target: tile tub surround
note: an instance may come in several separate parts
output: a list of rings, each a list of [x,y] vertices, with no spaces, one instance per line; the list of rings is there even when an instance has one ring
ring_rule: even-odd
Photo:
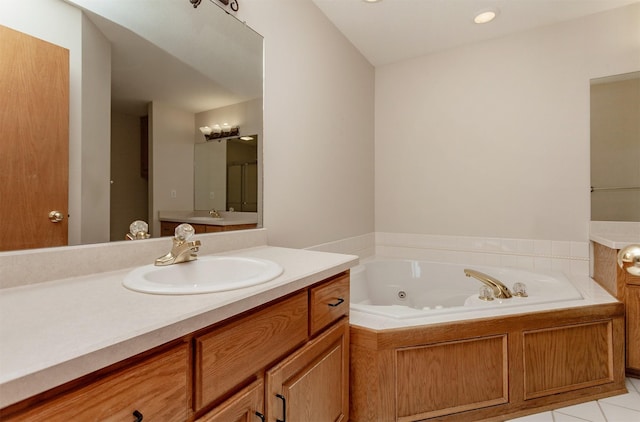
[[[11,404],[135,355],[296,291],[346,270],[357,264],[357,256],[264,246],[228,251],[223,254],[269,259],[276,262],[285,268],[284,273],[272,281],[248,288],[209,294],[174,296],[144,294],[128,290],[122,286],[122,280],[130,269],[126,269],[79,276],[0,290],[0,409]],[[163,239],[160,246],[166,246],[167,239]]]
[[[478,237],[401,233],[374,232],[327,243],[307,248],[313,250],[357,255],[362,259],[372,256],[413,259],[447,263],[458,263],[497,266],[544,271],[558,271],[567,274],[589,274],[589,242]]]
[[[544,240],[453,236],[377,232],[375,238],[375,249],[377,257],[402,258],[443,262],[498,266],[541,271],[558,271],[567,274],[589,274],[589,242]]]

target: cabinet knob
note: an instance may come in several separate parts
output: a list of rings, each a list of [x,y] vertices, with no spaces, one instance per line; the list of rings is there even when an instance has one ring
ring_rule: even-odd
[[[135,418],[134,422],[141,422],[143,419],[143,414],[137,410],[136,409],[133,413],[133,415]]]

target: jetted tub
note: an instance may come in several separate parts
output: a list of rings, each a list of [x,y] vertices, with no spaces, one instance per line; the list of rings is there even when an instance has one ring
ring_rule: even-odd
[[[521,306],[582,299],[582,295],[563,274],[559,273],[551,275],[510,268],[452,264],[409,260],[373,260],[362,264],[351,270],[351,309],[371,314],[398,319],[426,317],[432,315],[482,310],[491,308]],[[501,281],[513,292],[515,283],[524,283],[528,296],[486,301],[479,298],[480,288],[485,285],[475,278],[465,276],[465,268],[479,271]]]
[[[510,268],[437,263],[424,261],[367,259],[351,270],[350,341],[350,421],[357,422],[419,421],[424,420],[457,421],[506,420],[549,409],[624,393],[624,305],[613,298],[586,275],[545,274]],[[465,275],[465,268],[481,272],[500,281],[513,291],[515,282],[525,283],[529,296],[484,301],[477,298],[483,283]]]

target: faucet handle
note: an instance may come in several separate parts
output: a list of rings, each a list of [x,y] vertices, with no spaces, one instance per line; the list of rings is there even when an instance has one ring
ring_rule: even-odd
[[[144,221],[140,220],[136,220],[129,225],[130,233],[126,234],[125,239],[129,240],[133,240],[146,239],[150,237],[150,234],[148,232],[148,224]]]
[[[177,226],[174,233],[175,233],[175,239],[176,239],[180,241],[186,241],[190,239],[195,233],[195,229],[189,224],[188,223],[184,223]]]

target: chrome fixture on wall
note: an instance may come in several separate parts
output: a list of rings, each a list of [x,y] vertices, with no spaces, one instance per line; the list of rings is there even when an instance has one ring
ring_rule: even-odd
[[[640,276],[640,244],[632,244],[619,251],[617,259],[618,264],[621,268],[625,270],[630,274],[636,276]]]
[[[238,136],[239,132],[239,126],[237,125],[231,126],[227,123],[223,123],[222,125],[216,124],[209,126],[204,126],[199,128],[199,129],[205,137],[206,140],[209,141],[216,139],[220,142],[224,138],[232,136]]]

